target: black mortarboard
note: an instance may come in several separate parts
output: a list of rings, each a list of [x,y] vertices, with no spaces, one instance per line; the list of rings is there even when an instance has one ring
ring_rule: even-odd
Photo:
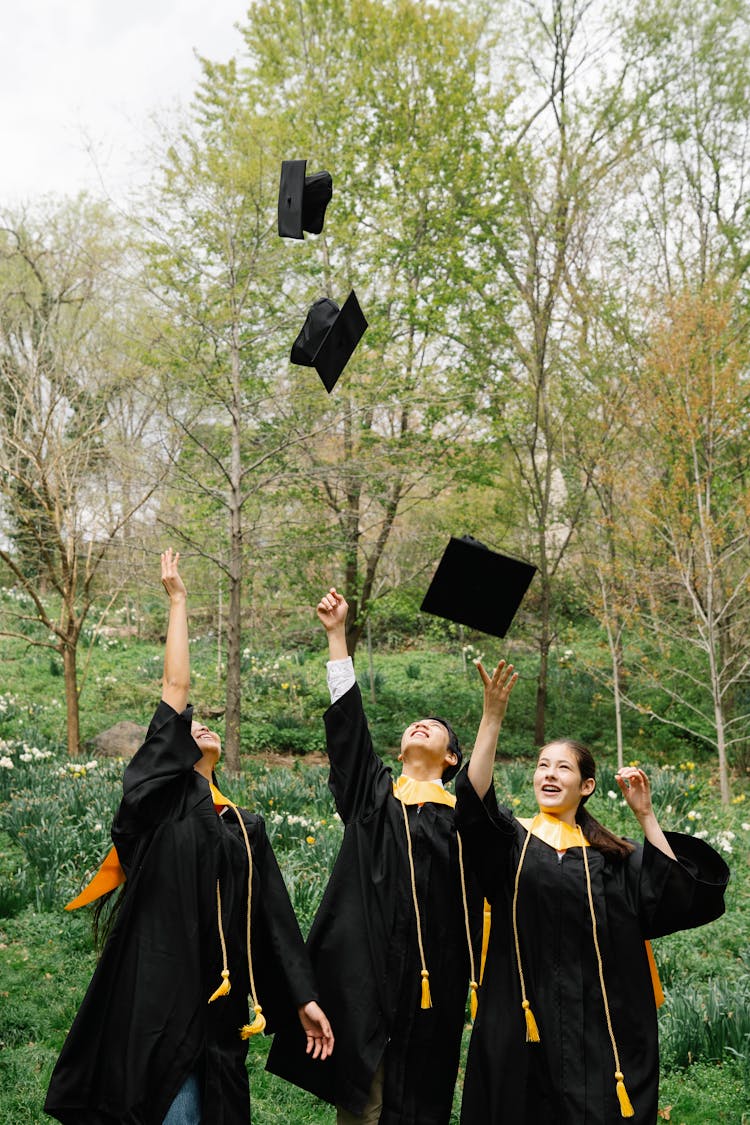
[[[281,237],[304,239],[304,231],[318,235],[323,229],[326,207],[332,196],[332,176],[326,171],[305,175],[306,160],[288,160],[282,162],[278,202],[278,232]]]
[[[341,309],[332,298],[320,298],[310,307],[306,320],[291,349],[291,362],[304,366],[314,366],[329,393],[331,392],[368,325],[353,289]]]
[[[526,562],[499,554],[470,536],[450,539],[420,608],[424,611],[495,636],[504,637],[536,571],[536,567]]]

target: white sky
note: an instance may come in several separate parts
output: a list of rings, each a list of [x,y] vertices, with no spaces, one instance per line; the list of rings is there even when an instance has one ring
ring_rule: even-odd
[[[116,196],[143,176],[151,115],[163,115],[189,101],[201,73],[194,51],[213,60],[225,61],[242,47],[235,24],[243,22],[249,0],[0,0],[0,208],[45,195],[73,195],[83,189]]]

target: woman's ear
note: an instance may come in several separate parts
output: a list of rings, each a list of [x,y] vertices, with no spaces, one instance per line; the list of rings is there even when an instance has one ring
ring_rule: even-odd
[[[586,778],[581,785],[581,792],[582,796],[587,797],[591,796],[595,790],[596,786],[596,782],[594,778]]]

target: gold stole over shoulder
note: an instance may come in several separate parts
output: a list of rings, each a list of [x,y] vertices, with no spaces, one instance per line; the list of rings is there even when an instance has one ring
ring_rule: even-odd
[[[564,851],[572,847],[580,847],[583,839],[584,846],[591,846],[576,826],[575,828],[559,818],[540,811],[534,818],[518,818],[519,822],[533,835],[558,851]]]
[[[427,803],[440,804],[455,808],[456,798],[442,786],[432,781],[419,781],[402,774],[393,784],[394,795],[405,805],[421,805]]]

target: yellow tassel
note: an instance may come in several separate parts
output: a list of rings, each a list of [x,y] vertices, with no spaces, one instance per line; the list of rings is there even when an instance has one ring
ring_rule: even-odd
[[[526,1028],[526,1042],[540,1042],[540,1037],[536,1021],[532,1011],[528,1000],[524,1000],[522,1006],[525,1012]]]
[[[251,1024],[243,1026],[240,1030],[240,1037],[244,1040],[248,1039],[252,1036],[262,1031],[266,1026],[266,1021],[262,1013],[261,1005],[254,1005],[255,1018]]]
[[[634,1117],[634,1110],[624,1084],[624,1074],[618,1070],[615,1074],[616,1082],[616,1090],[620,1106],[621,1116],[625,1118]]]
[[[475,1021],[478,1005],[478,999],[477,992],[478,986],[476,981],[472,980],[470,983],[471,994],[470,992],[470,1013],[472,1021]]]
[[[422,981],[421,998],[421,1009],[428,1009],[432,1007],[429,983],[429,974],[428,970],[424,969],[421,972]]]
[[[210,1003],[219,997],[226,995],[230,992],[231,986],[229,978],[229,969],[223,969],[221,974],[223,979],[221,984],[209,998],[208,1003]]]

